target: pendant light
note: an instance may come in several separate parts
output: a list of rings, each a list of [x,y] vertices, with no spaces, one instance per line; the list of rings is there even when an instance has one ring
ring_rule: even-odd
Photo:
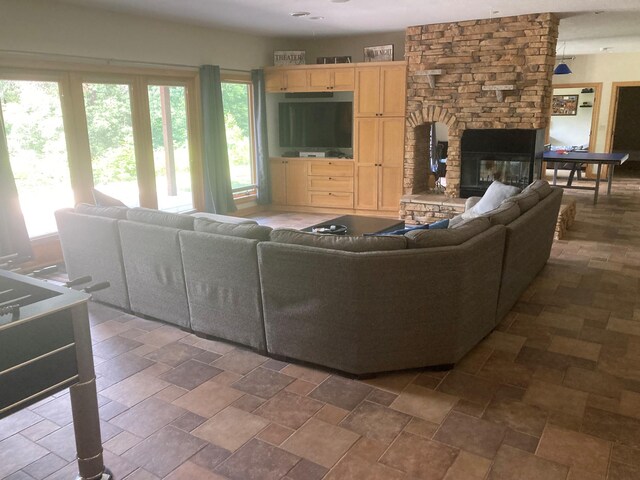
[[[571,74],[572,72],[568,65],[565,62],[565,58],[566,42],[564,42],[563,47],[563,53],[559,63],[556,67],[553,72],[553,74],[558,75],[562,75]]]

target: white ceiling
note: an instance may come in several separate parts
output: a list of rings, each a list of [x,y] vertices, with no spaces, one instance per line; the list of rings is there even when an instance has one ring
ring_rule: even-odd
[[[640,51],[640,0],[491,0],[484,2],[473,0],[352,0],[342,3],[332,0],[58,0],[68,3],[210,27],[229,29],[276,37],[305,37],[336,36],[399,31],[410,25],[416,25],[542,12],[557,12],[561,18],[560,41],[566,41],[566,55],[600,52],[601,47],[611,47],[613,52]],[[324,19],[294,18],[288,14],[295,11],[305,11]]]

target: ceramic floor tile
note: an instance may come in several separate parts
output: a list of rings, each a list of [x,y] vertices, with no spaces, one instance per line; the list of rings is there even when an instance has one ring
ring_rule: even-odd
[[[46,449],[18,434],[12,436],[0,441],[0,478],[7,477],[12,474],[43,457],[49,453]]]
[[[411,416],[405,414],[389,408],[367,401],[362,401],[339,425],[353,431],[363,436],[368,437],[383,443],[390,444],[406,425],[411,420]]]
[[[431,390],[414,385],[409,385],[389,407],[407,414],[415,416],[434,423],[441,423],[456,403],[458,398],[453,396]]]
[[[275,371],[260,367],[258,367],[236,382],[232,384],[232,388],[260,397],[267,399],[272,397],[295,380],[294,378]]]
[[[191,432],[195,436],[203,439],[212,444],[233,452],[266,427],[270,422],[260,417],[232,407],[227,407]]]
[[[174,343],[161,348],[160,348],[146,355],[146,358],[154,361],[163,363],[173,367],[175,367],[204,353],[204,350],[188,345],[181,343]]]
[[[222,372],[223,370],[195,360],[189,360],[158,377],[175,385],[186,389],[191,390],[214,377]]]
[[[300,459],[299,457],[269,444],[253,439],[225,461],[215,471],[233,480],[276,480],[281,478],[296,465]]]
[[[548,425],[541,438],[536,455],[568,466],[574,469],[578,469],[604,476],[607,472],[611,448],[611,443],[581,433],[564,430]]]
[[[582,416],[586,407],[587,393],[552,384],[537,381],[533,381],[530,386],[525,395],[523,401],[528,404],[573,415]]]
[[[218,384],[213,381],[209,381],[204,383],[198,387],[174,401],[173,404],[183,408],[205,418],[210,418],[244,395],[239,391],[224,385]]]
[[[484,420],[478,419],[456,412],[452,412],[447,418],[432,439],[451,445],[469,452],[489,459],[493,459],[504,438],[506,432],[506,428]]]
[[[406,473],[412,478],[428,480],[442,480],[449,469],[453,464],[459,453],[458,449],[427,439],[406,433],[402,433],[379,461],[388,466]]]
[[[372,391],[372,387],[356,381],[343,378],[334,375],[327,379],[312,392],[309,395],[309,397],[325,402],[346,410],[351,410],[357,406]]]
[[[300,427],[310,418],[323,407],[323,403],[309,398],[285,391],[282,391],[255,410],[254,413],[271,421],[295,430]]]
[[[335,466],[325,478],[325,480],[405,480],[405,475],[399,471],[378,463],[373,463],[352,455],[347,455]]]
[[[131,407],[149,397],[169,386],[169,383],[152,376],[141,373],[127,378],[102,391],[101,394],[110,399],[128,407]]]
[[[330,469],[358,439],[359,435],[350,431],[315,419],[311,419],[282,444],[282,449]]]
[[[194,436],[188,434],[172,426],[166,426],[125,453],[123,458],[141,467],[159,477],[164,477],[174,470],[206,445],[206,442]]]
[[[245,375],[258,366],[266,362],[267,358],[247,350],[237,349],[217,359],[212,365],[223,370],[231,371],[243,375]]]
[[[443,480],[484,480],[491,465],[491,461],[483,457],[479,456],[463,451],[461,451],[448,471]]]
[[[147,399],[121,414],[110,420],[111,423],[140,437],[145,438],[183,415],[187,412],[179,407],[153,397]]]
[[[499,450],[489,473],[488,480],[566,480],[569,469],[568,467],[536,456],[513,447],[503,445]]]
[[[506,426],[526,434],[539,437],[541,435],[546,423],[548,415],[545,409],[535,406],[527,404],[516,399],[508,398],[503,398],[499,399],[494,399],[489,405],[485,411],[482,418],[489,421],[497,424]]]
[[[596,343],[559,336],[554,336],[548,350],[554,352],[569,355],[594,361],[597,361],[600,355],[601,345]]]

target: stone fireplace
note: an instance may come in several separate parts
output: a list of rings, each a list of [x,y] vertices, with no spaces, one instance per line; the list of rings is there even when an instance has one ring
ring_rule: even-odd
[[[500,18],[409,27],[406,32],[405,57],[408,61],[407,108],[403,184],[404,192],[400,212],[407,223],[421,223],[449,216],[464,210],[464,202],[460,201],[461,169],[461,144],[463,133],[468,129],[502,129],[535,130],[545,129],[550,116],[551,82],[554,64],[559,19],[550,13],[544,13]],[[442,122],[448,126],[448,153],[445,195],[438,195],[428,190],[430,125],[435,122]]]

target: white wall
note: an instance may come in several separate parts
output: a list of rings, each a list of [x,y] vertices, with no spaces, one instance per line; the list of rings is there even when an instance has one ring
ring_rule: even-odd
[[[573,73],[568,75],[554,75],[553,80],[554,87],[569,83],[592,83],[603,82],[600,112],[597,127],[596,151],[604,151],[606,140],[607,125],[609,116],[612,88],[612,82],[640,81],[640,52],[637,53],[607,53],[591,55],[578,56],[573,60],[567,62]]]
[[[578,107],[575,115],[560,116],[556,115],[551,115],[550,132],[550,143],[554,146],[588,146],[589,142],[593,110],[593,107],[580,107],[585,101],[593,105],[594,93],[581,93],[582,88],[554,88],[553,95],[578,95]]]
[[[325,38],[321,37],[317,37],[308,39],[296,40],[290,42],[291,49],[302,50],[306,50],[306,60],[307,64],[316,64],[316,57],[325,56],[351,56],[353,63],[364,62],[364,55],[363,51],[364,47],[390,44],[394,44],[394,60],[404,60],[405,31],[398,32]]]
[[[215,64],[228,69],[248,70],[271,64],[274,49],[283,48],[284,44],[276,39],[198,27],[137,16],[114,13],[42,0],[0,0],[0,50],[9,50],[83,56],[94,58],[190,65]]]

